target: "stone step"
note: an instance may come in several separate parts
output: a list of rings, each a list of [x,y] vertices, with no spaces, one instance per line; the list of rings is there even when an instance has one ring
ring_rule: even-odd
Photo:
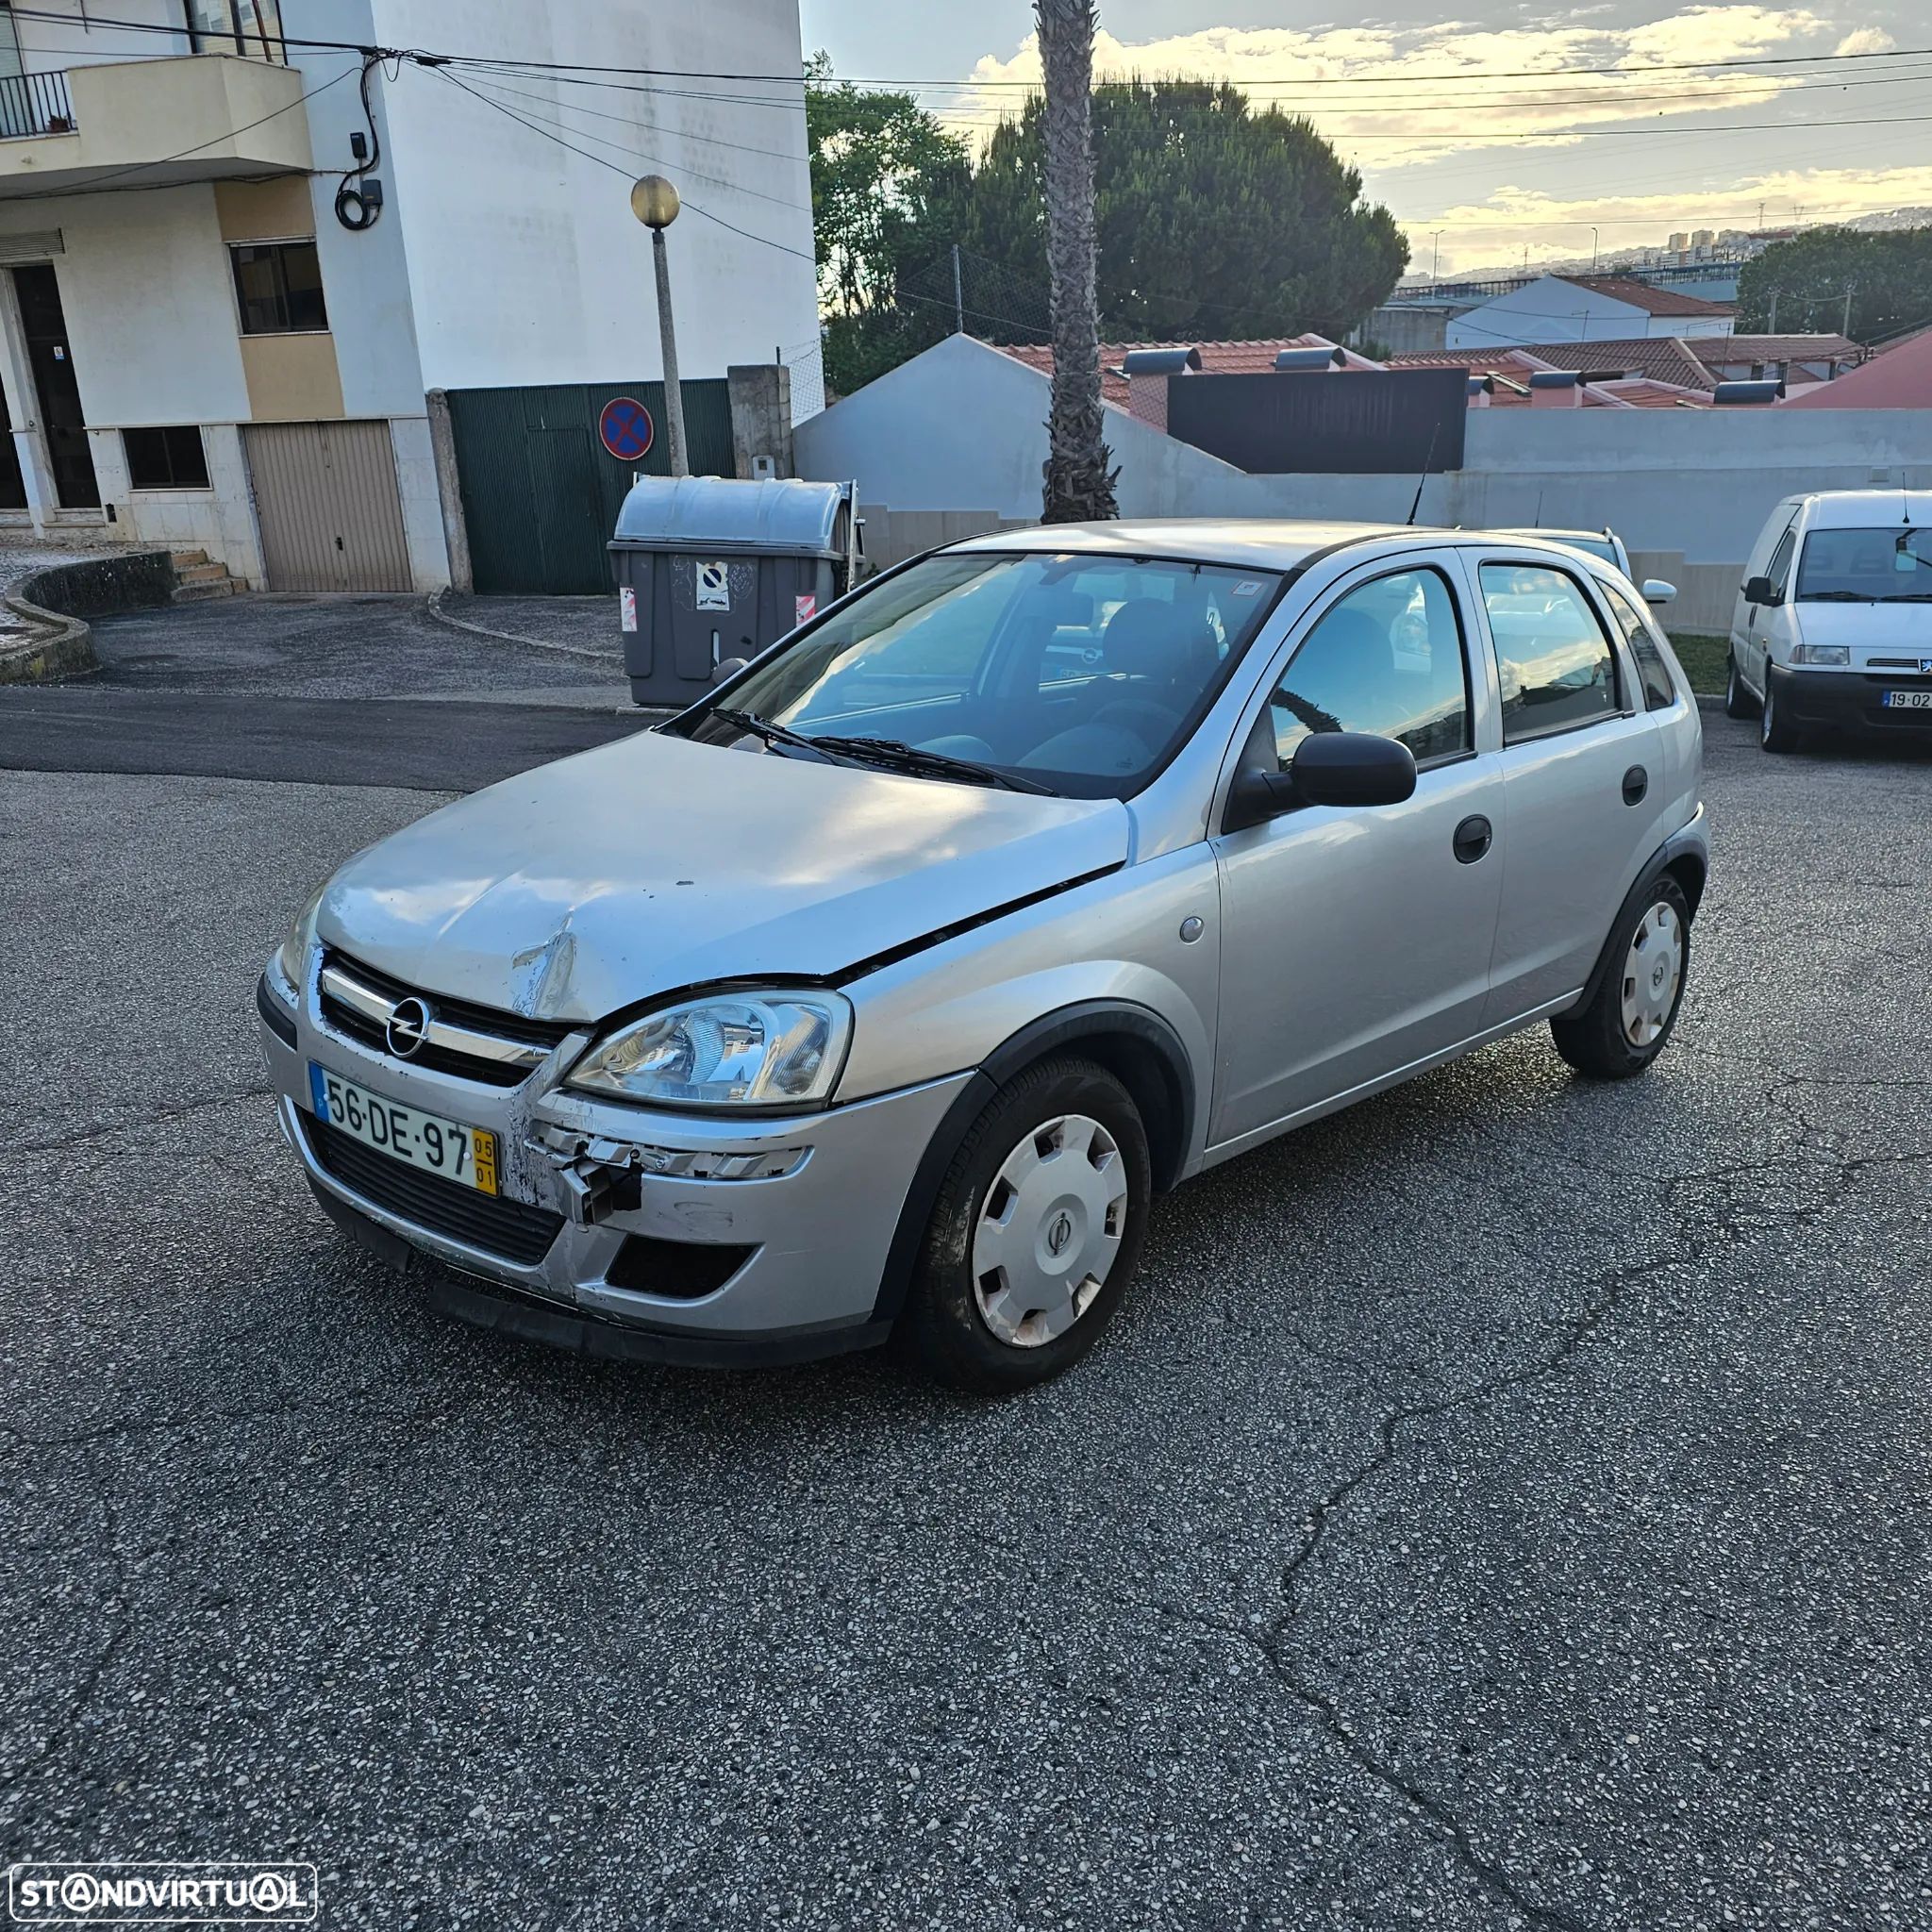
[[[225,575],[219,579],[192,581],[179,584],[173,594],[175,603],[200,601],[231,596],[241,588],[237,581]]]
[[[208,582],[226,579],[229,574],[225,564],[204,560],[184,565],[177,561],[176,572],[178,580],[184,583]]]
[[[205,564],[208,559],[205,549],[176,550],[171,553],[173,562],[177,570],[190,566]]]

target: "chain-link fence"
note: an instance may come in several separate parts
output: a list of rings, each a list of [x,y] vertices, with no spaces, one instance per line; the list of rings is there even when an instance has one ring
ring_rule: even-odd
[[[820,341],[814,339],[808,342],[781,350],[780,360],[791,373],[791,415],[794,425],[821,413],[826,406],[824,350]]]

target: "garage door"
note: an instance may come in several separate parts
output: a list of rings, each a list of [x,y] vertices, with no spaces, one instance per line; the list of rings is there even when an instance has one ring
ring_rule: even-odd
[[[244,431],[269,590],[293,591],[406,591],[412,588],[390,427],[386,421],[246,425]]]

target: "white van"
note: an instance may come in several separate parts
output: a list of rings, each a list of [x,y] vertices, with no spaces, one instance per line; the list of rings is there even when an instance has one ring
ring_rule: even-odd
[[[1932,491],[1877,489],[1813,493],[1787,498],[1775,508],[1752,551],[1731,626],[1725,708],[1733,718],[1758,713],[1762,746],[1775,752],[1796,749],[1810,727],[1918,732],[1932,740]]]

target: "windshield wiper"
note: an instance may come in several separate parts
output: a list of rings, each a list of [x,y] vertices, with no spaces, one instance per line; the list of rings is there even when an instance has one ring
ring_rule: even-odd
[[[1798,591],[1796,602],[1871,602],[1878,600],[1872,594],[1840,590]]]
[[[818,740],[759,717],[754,713],[724,708],[713,708],[710,715],[742,731],[758,737],[767,744],[777,744],[808,752],[825,762],[850,766],[859,761],[827,746],[835,741]]]
[[[1890,593],[1878,600],[1889,603],[1902,602],[1924,603],[1932,603],[1932,591],[1924,591],[1906,593]]]
[[[830,746],[854,757],[911,773],[925,772],[934,775],[962,777],[993,787],[1040,795],[1055,795],[1050,787],[978,761],[911,745],[902,741],[869,736],[823,738],[812,742]]]

